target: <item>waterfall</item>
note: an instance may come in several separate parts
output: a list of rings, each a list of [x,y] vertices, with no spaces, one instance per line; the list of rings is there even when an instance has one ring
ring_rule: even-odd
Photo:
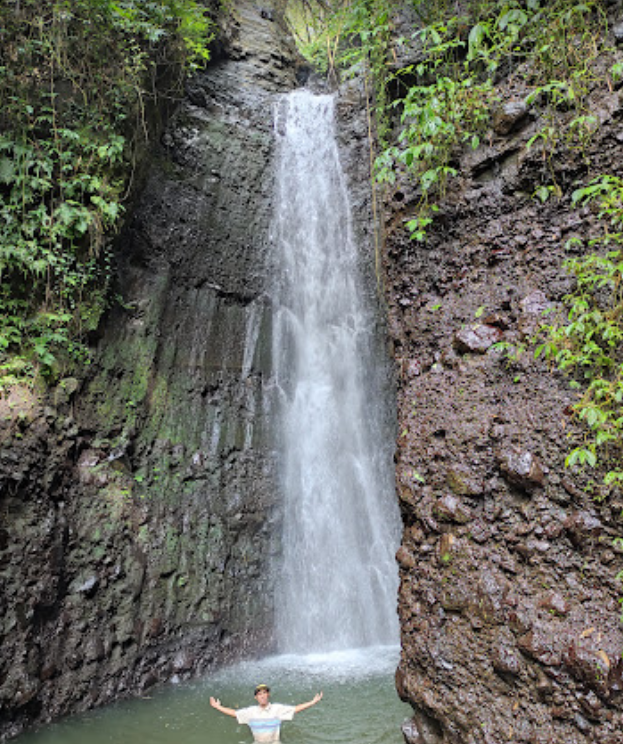
[[[274,360],[279,399],[281,435],[281,484],[284,500],[283,563],[276,586],[277,635],[282,652],[324,651],[398,643],[398,624],[396,614],[397,572],[394,556],[398,539],[398,514],[393,490],[392,453],[393,430],[387,425],[386,362],[376,335],[374,312],[364,290],[361,272],[361,256],[353,235],[351,209],[335,135],[333,96],[297,91],[280,98],[274,121],[278,145],[275,213],[272,238],[274,246]]]

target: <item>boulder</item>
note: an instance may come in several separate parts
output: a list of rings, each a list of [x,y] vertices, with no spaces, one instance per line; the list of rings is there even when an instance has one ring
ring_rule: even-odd
[[[493,128],[496,134],[504,136],[520,129],[527,122],[529,110],[527,104],[523,101],[509,101],[495,111],[493,115]]]
[[[509,449],[498,452],[498,461],[501,472],[508,481],[526,491],[530,492],[539,487],[544,486],[544,473],[540,462],[537,457],[530,452],[525,450],[520,451]]]
[[[471,518],[471,510],[467,507],[455,496],[450,493],[438,499],[434,508],[434,515],[441,520],[455,522],[461,524],[468,522]]]
[[[503,336],[503,331],[499,328],[495,326],[477,324],[462,329],[456,333],[454,340],[454,346],[459,353],[473,353],[484,354],[494,344],[500,341]]]

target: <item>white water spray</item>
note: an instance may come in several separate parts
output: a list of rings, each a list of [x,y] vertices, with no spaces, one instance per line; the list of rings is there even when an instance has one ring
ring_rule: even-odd
[[[392,430],[388,432],[385,395],[381,381],[385,367],[375,335],[374,314],[365,299],[360,273],[360,256],[353,235],[351,210],[335,137],[333,97],[297,91],[279,100],[275,124],[278,141],[278,164],[274,229],[275,257],[275,314],[274,355],[282,429],[282,485],[285,499],[283,567],[277,587],[277,630],[281,651],[302,653],[398,643],[396,608],[397,572],[394,556],[398,537],[398,515],[394,497],[391,452]]]

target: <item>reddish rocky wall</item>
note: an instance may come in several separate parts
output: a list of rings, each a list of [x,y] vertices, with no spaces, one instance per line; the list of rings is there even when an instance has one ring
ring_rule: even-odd
[[[415,716],[404,732],[411,744],[499,744],[506,741],[540,744],[614,744],[622,741],[623,639],[620,602],[623,586],[616,576],[623,567],[623,555],[612,539],[622,533],[623,496],[616,492],[602,501],[584,490],[589,476],[565,468],[564,461],[578,431],[570,414],[575,395],[567,378],[534,358],[528,340],[546,307],[559,303],[572,284],[561,267],[568,237],[592,235],[595,217],[588,209],[574,210],[570,193],[593,174],[619,172],[623,156],[621,91],[610,91],[604,81],[592,95],[590,107],[602,122],[585,160],[577,152],[558,150],[550,165],[538,146],[528,149],[525,144],[543,123],[520,104],[528,90],[502,89],[503,106],[484,146],[461,157],[459,171],[424,243],[410,242],[403,226],[418,195],[406,187],[389,194],[385,262],[390,333],[398,371],[398,416],[397,485],[404,521],[404,535],[398,555],[401,578],[399,602],[403,650],[396,681],[401,697],[413,705]],[[541,203],[532,196],[538,186],[555,178],[564,195]],[[491,347],[500,340],[529,346],[515,363]]]

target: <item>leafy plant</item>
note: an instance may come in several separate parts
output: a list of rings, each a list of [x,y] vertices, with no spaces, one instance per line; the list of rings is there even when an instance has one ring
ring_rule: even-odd
[[[89,358],[79,340],[96,326],[107,301],[107,291],[111,273],[110,239],[120,222],[138,140],[147,131],[146,108],[158,86],[157,69],[164,62],[180,69],[192,69],[206,60],[212,28],[204,7],[193,0],[166,0],[156,3],[133,0],[25,0],[0,6],[0,197],[0,387],[40,371],[48,375],[62,357],[84,362]],[[179,88],[180,79],[169,92]]]
[[[417,76],[418,83],[410,85],[404,98],[393,103],[401,109],[401,122],[408,125],[400,132],[398,145],[377,159],[378,178],[392,183],[400,172],[417,178],[422,196],[418,209],[420,215],[429,213],[429,193],[443,198],[448,179],[457,173],[450,163],[457,147],[478,147],[487,125],[491,106],[496,101],[492,82],[502,69],[521,75],[536,87],[528,98],[528,104],[545,106],[545,124],[527,145],[543,142],[545,159],[550,158],[560,140],[584,150],[598,122],[584,107],[587,93],[595,77],[590,65],[601,49],[599,41],[605,25],[605,15],[597,1],[571,3],[560,0],[547,4],[534,0],[522,3],[511,0],[503,4],[487,1],[467,3],[464,16],[445,15],[416,32],[414,38],[426,51],[425,62],[399,70],[397,76]],[[555,109],[574,108],[577,114],[563,133],[555,118]],[[555,182],[535,192],[543,200],[560,190]],[[412,236],[421,241],[422,232],[416,219]]]
[[[585,108],[588,91],[597,78],[591,65],[603,48],[607,18],[600,0],[505,0],[473,0],[460,4],[460,14],[455,3],[414,0],[413,4],[422,24],[409,39],[394,38],[392,15],[395,9],[387,0],[291,0],[288,7],[304,53],[330,75],[364,65],[372,75],[375,99],[376,136],[381,150],[376,154],[374,173],[378,183],[392,184],[403,178],[417,181],[420,196],[412,219],[405,221],[414,239],[423,240],[434,216],[433,203],[444,196],[449,180],[457,174],[454,162],[463,147],[478,147],[487,129],[491,107],[496,101],[493,84],[499,74],[520,75],[534,88],[527,101],[541,112],[544,124],[528,145],[541,144],[545,159],[550,165],[550,184],[535,192],[541,200],[559,192],[551,159],[560,141],[584,151],[598,122]],[[421,52],[422,61],[398,69],[395,49],[405,44]],[[555,115],[559,109],[574,111],[573,120],[562,127]],[[614,79],[621,72],[615,64],[610,72]]]
[[[608,469],[604,481],[606,486],[623,485],[623,469],[620,464],[620,456],[623,445],[623,360],[620,353],[623,338],[623,178],[606,175],[593,180],[586,187],[575,190],[572,197],[574,203],[596,205],[599,217],[604,221],[603,232],[599,237],[589,240],[585,254],[565,261],[565,267],[576,279],[575,289],[563,298],[566,311],[564,316],[543,328],[545,339],[537,348],[535,354],[551,360],[560,369],[572,375],[574,387],[582,389],[579,400],[573,406],[574,413],[587,429],[584,441],[573,449],[566,459],[567,466],[596,466],[603,463]]]

